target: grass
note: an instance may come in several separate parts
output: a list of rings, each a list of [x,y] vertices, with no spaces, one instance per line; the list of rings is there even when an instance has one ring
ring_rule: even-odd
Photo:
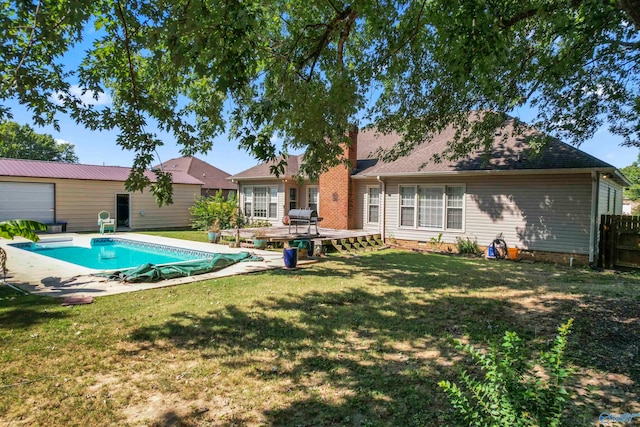
[[[515,331],[533,345],[543,345],[555,336],[556,327],[570,317],[575,318],[574,332],[569,336],[568,358],[576,370],[571,385],[572,399],[563,425],[596,425],[599,413],[640,413],[639,299],[640,276],[632,273],[616,274],[538,264],[528,264],[388,250],[350,258],[333,256],[299,270],[280,270],[101,298],[91,305],[62,308],[57,300],[20,294],[0,286],[0,425],[99,425],[212,426],[251,425],[313,426],[322,425],[455,425],[454,413],[436,383],[442,379],[457,380],[458,371],[471,363],[452,347],[451,338],[460,338],[481,346],[500,338],[505,330]],[[170,232],[163,235],[180,238],[189,234]]]

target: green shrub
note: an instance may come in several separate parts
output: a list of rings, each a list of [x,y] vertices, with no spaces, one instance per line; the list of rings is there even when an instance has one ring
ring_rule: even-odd
[[[465,254],[477,254],[481,253],[481,252],[478,246],[477,239],[472,240],[468,237],[464,239],[457,237],[456,242],[458,253]]]
[[[271,227],[272,224],[269,221],[265,220],[254,220],[244,226],[247,228],[260,228]]]
[[[190,209],[192,217],[191,225],[193,229],[204,230],[208,230],[214,227],[221,229],[228,229],[232,227],[232,222],[238,208],[238,201],[235,194],[230,195],[228,199],[224,198],[222,191],[218,191],[215,195],[208,197],[201,197],[197,198],[194,204]]]
[[[438,383],[448,396],[450,401],[467,426],[514,426],[518,427],[531,426],[560,426],[563,409],[569,397],[563,385],[570,374],[563,358],[566,345],[566,338],[570,331],[573,319],[558,328],[558,334],[550,350],[542,353],[532,362],[530,353],[526,351],[520,338],[513,332],[506,332],[500,346],[493,346],[486,354],[469,345],[463,345],[458,342],[458,347],[471,356],[484,372],[484,380],[473,379],[465,370],[461,375],[463,388],[444,380]]]

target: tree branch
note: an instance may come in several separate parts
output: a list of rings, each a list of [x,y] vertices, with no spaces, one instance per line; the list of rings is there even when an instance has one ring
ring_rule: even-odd
[[[131,41],[128,26],[124,14],[120,0],[116,0],[117,9],[117,13],[121,21],[123,26],[124,37],[124,45],[126,52],[128,64],[130,80],[132,87],[132,94],[134,103],[134,107],[136,114],[140,115],[137,84],[136,85],[135,71],[131,51]]]
[[[349,35],[351,29],[354,23],[358,13],[354,10],[349,15],[346,22],[345,27],[341,33],[341,36],[338,45],[338,59],[342,67],[343,65],[343,55],[344,45]]]
[[[322,51],[328,43],[329,38],[332,32],[340,22],[348,18],[354,12],[351,8],[351,6],[347,6],[343,11],[339,13],[327,24],[317,24],[318,27],[327,27],[317,43],[315,47],[310,54],[299,63],[301,69],[304,64],[313,59],[307,79],[307,81],[310,81],[314,72],[315,67]]]
[[[15,70],[14,75],[14,82],[9,86],[12,86],[16,82],[18,77],[18,73],[27,57],[30,53],[32,47],[35,40],[35,33],[37,26],[37,22],[39,11],[40,11],[41,1],[39,0],[36,6],[36,9],[34,13],[34,17],[33,24],[31,27],[31,32],[29,37],[29,41],[21,58]]]

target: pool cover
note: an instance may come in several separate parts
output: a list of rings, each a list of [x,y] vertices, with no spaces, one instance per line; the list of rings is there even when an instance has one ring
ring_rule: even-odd
[[[98,274],[112,280],[116,280],[126,282],[156,282],[162,280],[203,274],[219,270],[240,262],[257,261],[262,261],[262,258],[252,253],[246,252],[242,252],[235,254],[214,254],[212,259],[193,261],[189,261],[167,265],[156,265],[147,263],[135,268],[112,272]]]

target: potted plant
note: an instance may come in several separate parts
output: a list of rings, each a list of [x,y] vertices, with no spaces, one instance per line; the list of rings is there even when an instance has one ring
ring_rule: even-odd
[[[235,241],[231,241],[229,244],[230,247],[236,248],[240,247],[240,230],[245,224],[245,220],[242,214],[236,206],[233,212],[232,216],[230,218],[230,224],[231,228],[235,229],[236,233],[235,234]]]
[[[259,229],[254,233],[253,238],[254,247],[257,249],[265,249],[268,243],[268,239],[264,238],[266,237],[266,233],[263,229]]]
[[[216,219],[210,227],[209,226],[208,235],[209,241],[212,243],[218,243],[220,239],[221,235],[219,223],[220,222]]]
[[[193,228],[206,231],[210,241],[215,242],[219,241],[220,237],[220,231],[228,229],[233,227],[232,219],[237,209],[237,198],[234,194],[226,200],[220,190],[214,196],[197,198],[194,204],[190,209],[192,220],[191,224]]]

